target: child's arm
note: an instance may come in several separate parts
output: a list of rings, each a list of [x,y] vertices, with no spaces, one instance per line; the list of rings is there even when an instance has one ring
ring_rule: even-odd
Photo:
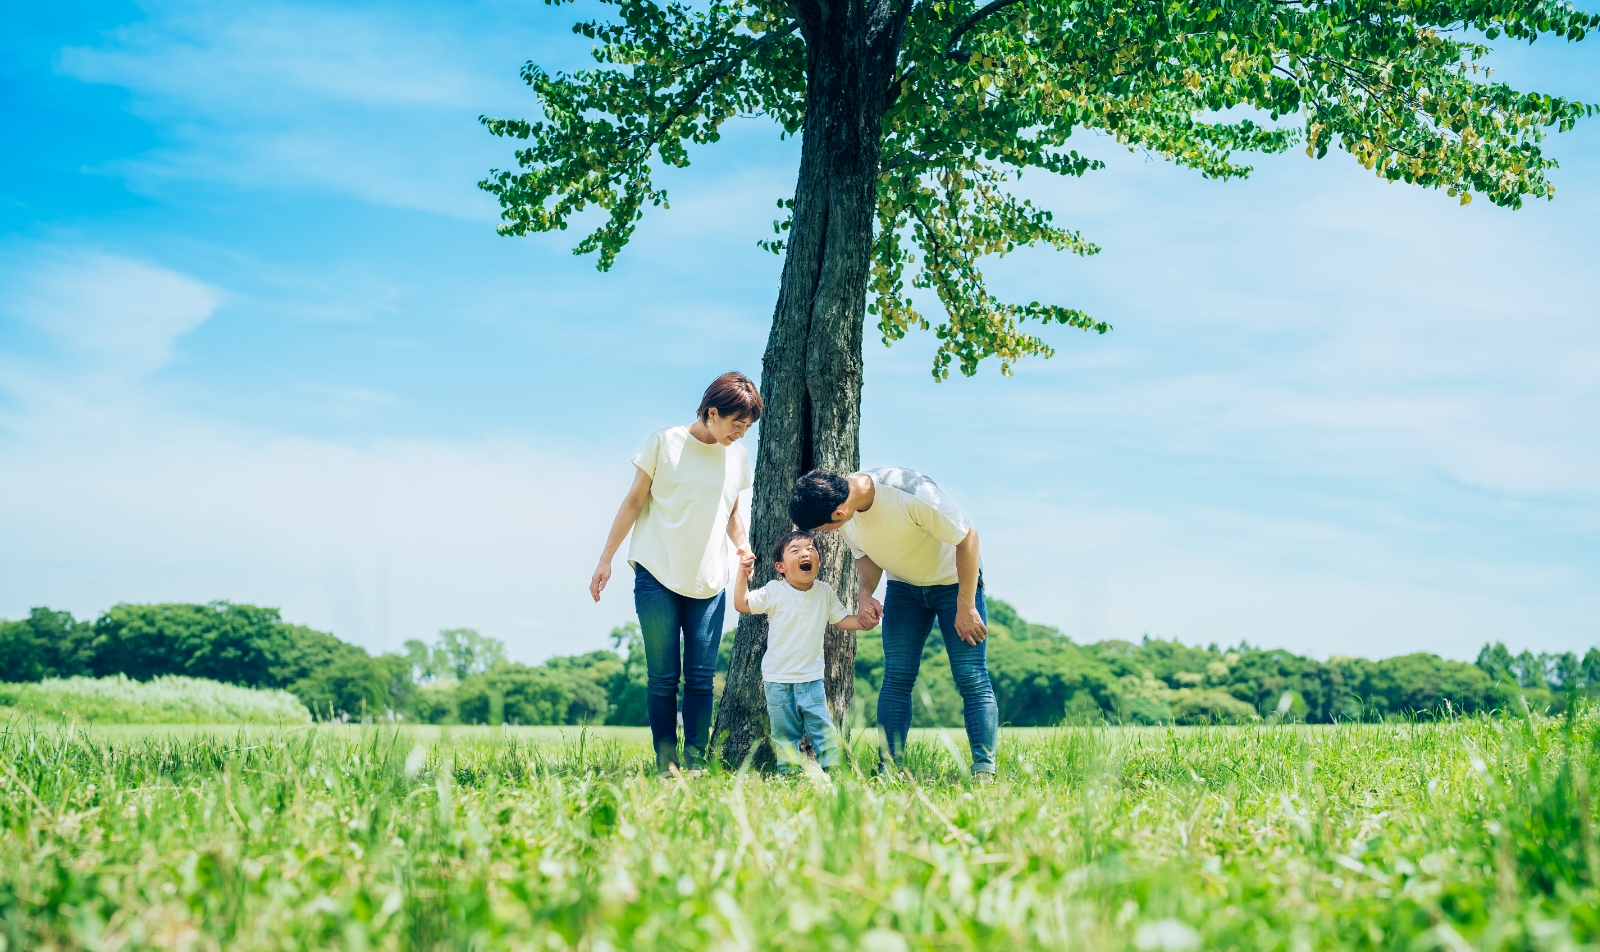
[[[751,610],[748,601],[748,577],[755,563],[755,556],[753,552],[746,551],[740,557],[740,568],[735,574],[733,601],[736,611],[742,614],[750,614]]]
[[[881,610],[875,600],[863,602],[862,607],[854,614],[844,616],[833,624],[842,631],[869,631],[876,627],[881,617]],[[843,614],[846,609],[829,586],[826,591],[832,605],[831,618],[833,614]]]
[[[878,626],[878,621],[870,612],[865,610],[841,619],[834,627],[844,631],[869,631]]]

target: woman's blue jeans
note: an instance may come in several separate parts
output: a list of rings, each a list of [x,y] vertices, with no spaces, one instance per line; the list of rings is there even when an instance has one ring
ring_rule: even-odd
[[[659,769],[664,771],[677,762],[677,704],[679,681],[683,680],[682,721],[684,728],[684,768],[691,769],[703,767],[711,720],[715,671],[726,605],[725,591],[701,600],[683,596],[663,586],[644,566],[635,564],[634,597],[645,649],[647,673],[647,710]]]
[[[956,687],[963,698],[964,722],[973,756],[972,773],[994,773],[998,730],[998,710],[986,663],[986,641],[973,646],[958,638],[955,623],[959,585],[917,586],[890,579],[885,593],[882,642],[885,658],[884,677],[878,700],[877,719],[888,755],[896,764],[903,762],[904,748],[912,717],[912,690],[919,672],[924,646],[935,620],[939,622]],[[980,580],[975,603],[980,616],[987,622],[984,591]]]

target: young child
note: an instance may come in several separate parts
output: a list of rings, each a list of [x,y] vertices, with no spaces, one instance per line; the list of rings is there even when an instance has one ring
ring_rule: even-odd
[[[782,774],[801,770],[801,756],[796,744],[802,735],[809,737],[824,771],[837,765],[838,750],[823,683],[824,670],[823,635],[829,623],[843,630],[862,631],[875,627],[879,620],[870,609],[850,616],[829,584],[816,579],[820,561],[816,537],[811,531],[792,531],[781,538],[771,551],[776,570],[781,576],[754,592],[748,592],[746,578],[756,556],[746,555],[734,581],[733,604],[742,614],[765,614],[769,617],[768,642],[762,668],[774,752]]]

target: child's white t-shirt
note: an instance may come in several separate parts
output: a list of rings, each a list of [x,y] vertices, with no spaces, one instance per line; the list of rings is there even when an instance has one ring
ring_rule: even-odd
[[[769,619],[768,643],[762,664],[763,680],[770,683],[804,683],[821,679],[824,675],[823,636],[827,624],[836,624],[850,614],[828,583],[818,580],[806,591],[797,590],[781,577],[748,594],[747,601],[751,614],[766,614]]]

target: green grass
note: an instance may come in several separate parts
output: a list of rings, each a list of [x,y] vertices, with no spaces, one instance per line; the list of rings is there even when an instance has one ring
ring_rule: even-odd
[[[82,677],[26,683],[0,683],[0,710],[11,708],[10,715],[30,715],[40,720],[114,724],[304,724],[312,719],[301,701],[285,691],[253,689],[209,680],[168,675],[141,682],[118,675],[99,679]]]
[[[1208,949],[1566,950],[1593,946],[1600,935],[1599,868],[1588,779],[1597,768],[1595,716],[1568,721],[1472,720],[1440,724],[1007,732],[1000,755],[1001,783],[974,787],[940,731],[917,737],[904,776],[778,779],[726,770],[692,781],[653,778],[642,730],[297,728],[37,729],[13,722],[0,736],[0,929],[8,949],[841,949],[1093,949],[1186,952]],[[871,738],[859,738],[854,754],[870,763]]]

